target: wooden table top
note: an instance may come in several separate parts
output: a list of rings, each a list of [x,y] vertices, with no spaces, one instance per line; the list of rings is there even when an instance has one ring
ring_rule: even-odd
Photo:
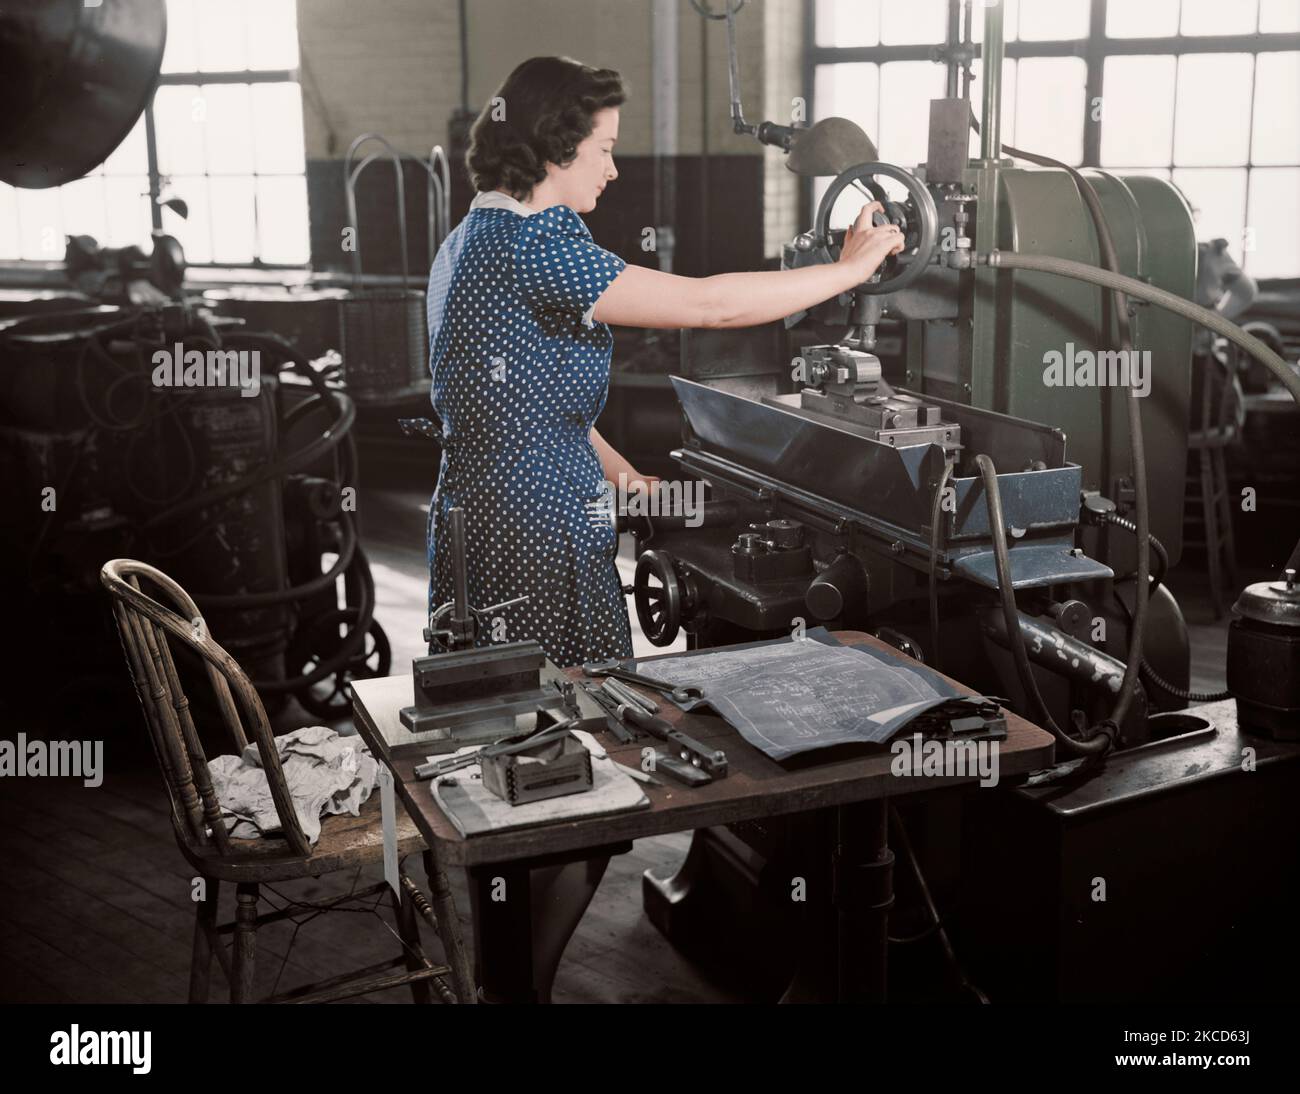
[[[640,784],[652,805],[636,811],[540,825],[524,829],[463,837],[436,804],[428,780],[416,780],[412,770],[427,757],[428,748],[417,743],[390,748],[385,741],[400,733],[399,710],[413,702],[412,676],[408,674],[352,682],[357,728],[375,755],[387,761],[409,814],[444,865],[468,866],[570,852],[651,836],[919,792],[976,781],[976,775],[892,775],[890,750],[788,769],[765,756],[716,714],[687,714],[665,700],[660,715],[700,741],[726,750],[729,775],[702,787],[686,788],[660,773],[661,786]],[[1054,741],[1049,733],[1007,711],[1007,736],[998,749],[999,779],[1046,767],[1053,761]],[[606,729],[595,735],[613,760],[639,769],[641,748],[660,743],[646,736],[631,744],[620,744]],[[840,631],[834,635],[843,644],[866,645],[905,659],[895,648],[862,632]],[[584,713],[596,714],[596,706],[579,691]],[[580,667],[565,671],[573,679],[583,678]],[[972,690],[948,678],[963,694]]]

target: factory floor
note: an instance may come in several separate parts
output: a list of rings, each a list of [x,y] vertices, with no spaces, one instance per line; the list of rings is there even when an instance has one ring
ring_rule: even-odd
[[[186,999],[192,930],[191,871],[174,844],[164,792],[138,719],[104,729],[106,781],[93,794],[74,779],[7,779],[0,816],[0,1002],[160,1002]],[[688,834],[637,841],[632,852],[614,859],[560,966],[553,995],[557,1002],[723,1002],[737,998],[675,953],[642,912],[640,875],[647,869],[669,875],[687,852]],[[394,672],[421,651],[426,582],[424,540],[428,498],[426,491],[367,488],[362,495],[363,538],[375,577],[378,616],[391,640]],[[384,916],[329,914],[298,929],[289,921],[260,930],[257,996],[288,987],[388,958],[399,951]],[[1188,618],[1193,653],[1192,688],[1203,691],[1221,687],[1228,620],[1212,621],[1206,584],[1186,565],[1168,579]],[[280,897],[312,902],[340,892],[358,881],[350,875],[275,887]],[[318,721],[292,704],[274,720],[285,729]],[[409,1002],[409,990],[397,989],[367,997],[367,1002]],[[469,901],[461,877],[452,877],[466,929]],[[632,560],[626,546],[621,562],[625,583],[631,580]],[[232,916],[233,891],[223,893],[222,919]],[[71,726],[48,726],[51,738],[67,737]],[[221,997],[224,984],[216,973],[213,998]],[[654,649],[637,634],[637,653]],[[360,879],[365,885],[381,876],[372,869]],[[1241,574],[1241,584],[1268,575]],[[78,726],[78,736],[100,737]],[[440,952],[430,934],[430,953]]]

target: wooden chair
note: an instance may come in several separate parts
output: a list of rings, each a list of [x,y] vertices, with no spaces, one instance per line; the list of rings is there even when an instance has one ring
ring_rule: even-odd
[[[263,704],[240,665],[209,634],[196,605],[182,587],[156,568],[136,560],[116,559],[103,566],[100,579],[109,592],[120,637],[170,800],[174,833],[183,854],[205,880],[205,895],[197,904],[189,992],[190,1002],[206,1002],[212,960],[215,955],[228,979],[231,1002],[251,1001],[258,926],[291,916],[293,909],[258,913],[259,886],[332,873],[383,860],[379,793],[372,794],[358,816],[326,816],[318,842],[310,846],[297,819]],[[340,908],[348,901],[390,891],[403,952],[394,959],[286,992],[264,1001],[328,1002],[408,983],[417,1002],[432,1001],[430,985],[444,1002],[474,1002],[475,991],[447,878],[404,811],[398,811],[398,856],[420,850],[432,893],[433,907],[408,875],[401,873],[401,898],[394,896],[386,882],[311,905],[314,910]],[[251,735],[265,771],[283,835],[276,838],[236,839],[229,837],[207,767],[207,758],[173,659],[169,638],[198,653],[235,753],[242,753]],[[434,966],[420,945],[416,915],[426,918],[442,941],[449,965]],[[222,880],[236,884],[236,913],[232,923],[217,924],[217,901]],[[169,607],[140,589],[142,576],[171,603]],[[232,952],[228,954],[222,936],[233,933]],[[404,972],[385,971],[404,964]]]

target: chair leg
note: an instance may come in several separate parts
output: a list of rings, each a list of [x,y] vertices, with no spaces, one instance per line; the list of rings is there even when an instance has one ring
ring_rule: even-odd
[[[1215,621],[1221,619],[1223,614],[1221,579],[1221,543],[1217,517],[1217,504],[1214,497],[1213,472],[1210,452],[1203,448],[1199,454],[1203,518],[1205,525],[1206,551],[1212,603]]]
[[[417,971],[425,967],[421,959],[422,947],[418,924],[418,916],[413,902],[408,894],[404,891],[399,895],[393,893],[392,898],[399,936],[403,944],[403,957],[408,971]],[[426,980],[411,982],[410,987],[414,1002],[418,1004],[429,1004],[433,1002],[433,995],[430,983]]]
[[[220,888],[220,880],[204,877],[205,898],[196,905],[195,925],[190,975],[189,1004],[208,1002],[211,966],[214,954],[212,945],[221,943],[215,932]]]
[[[462,1003],[477,1001],[477,992],[469,960],[465,949],[459,920],[446,873],[437,862],[432,851],[426,850],[423,854],[423,863],[431,894],[433,906],[440,930],[440,936],[452,976],[453,986],[458,1000]]]
[[[1227,580],[1230,589],[1235,588],[1237,584],[1237,562],[1235,550],[1235,537],[1233,521],[1233,509],[1226,472],[1226,454],[1224,448],[1217,448],[1212,456],[1216,479],[1215,489],[1221,505],[1222,536]]]
[[[235,919],[233,967],[230,986],[232,1004],[251,1002],[255,969],[257,918],[257,906],[259,895],[259,886],[255,883],[238,883],[237,888],[237,899]]]

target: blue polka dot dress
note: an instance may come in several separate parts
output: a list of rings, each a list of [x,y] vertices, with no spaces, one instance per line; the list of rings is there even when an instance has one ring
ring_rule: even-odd
[[[447,512],[457,505],[466,512],[469,602],[480,610],[527,594],[527,601],[493,613],[478,635],[478,646],[532,639],[560,666],[632,654],[627,610],[615,561],[618,537],[609,519],[598,516],[609,491],[589,433],[607,398],[613,339],[608,327],[590,318],[596,300],[626,265],[620,258],[596,245],[581,217],[564,205],[535,213],[502,193],[478,194],[467,216],[441,246],[430,274],[428,301],[433,404],[443,424],[443,457],[428,523],[429,610],[451,600],[451,560],[444,544]]]

